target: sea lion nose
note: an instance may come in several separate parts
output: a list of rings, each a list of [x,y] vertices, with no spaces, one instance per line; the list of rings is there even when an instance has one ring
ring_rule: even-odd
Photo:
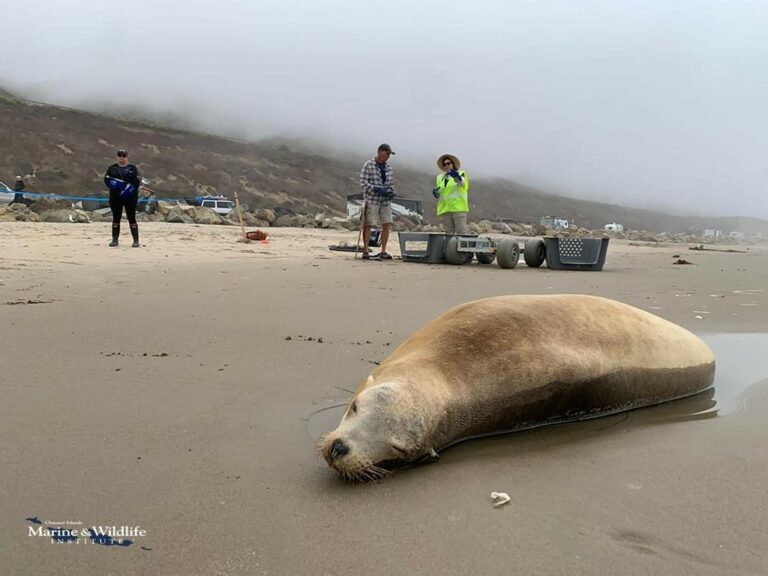
[[[331,456],[331,460],[334,461],[344,456],[349,453],[349,448],[341,439],[337,438],[333,442],[331,446],[331,450],[330,454]]]

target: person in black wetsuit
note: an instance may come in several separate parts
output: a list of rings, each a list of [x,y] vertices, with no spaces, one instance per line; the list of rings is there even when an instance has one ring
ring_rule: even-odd
[[[14,187],[14,197],[11,203],[19,203],[26,204],[23,194],[23,190],[25,189],[25,183],[23,179],[20,175],[17,175]]]
[[[138,194],[141,183],[141,178],[136,166],[128,163],[128,152],[124,149],[119,149],[117,153],[117,162],[108,167],[104,179],[105,183],[111,192],[109,202],[113,217],[112,230],[112,240],[109,245],[113,247],[118,246],[118,240],[120,232],[120,224],[124,207],[133,239],[132,247],[140,247],[139,240],[138,225],[136,219],[136,210],[138,202]]]

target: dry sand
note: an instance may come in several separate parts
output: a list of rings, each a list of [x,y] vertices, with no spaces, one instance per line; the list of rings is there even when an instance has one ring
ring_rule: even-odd
[[[3,347],[0,364],[0,574],[157,575],[270,574],[768,574],[768,432],[763,414],[768,404],[766,356],[768,249],[751,246],[747,253],[694,252],[681,245],[633,246],[612,240],[605,269],[598,273],[472,265],[463,267],[353,261],[351,254],[328,251],[327,245],[343,240],[354,242],[356,233],[271,228],[270,243],[238,244],[238,228],[142,224],[142,249],[107,247],[109,224],[73,225],[0,223],[0,324]],[[678,323],[709,339],[719,360],[715,393],[626,415],[466,443],[444,452],[439,462],[401,471],[377,485],[343,485],[315,451],[315,439],[340,413],[335,406],[407,335],[454,304],[478,298],[511,293],[587,293],[616,298]],[[127,547],[56,543],[28,532],[41,525],[30,521],[140,527],[147,532]],[[509,493],[510,504],[495,510],[489,496],[495,490]],[[677,255],[694,264],[673,265]]]

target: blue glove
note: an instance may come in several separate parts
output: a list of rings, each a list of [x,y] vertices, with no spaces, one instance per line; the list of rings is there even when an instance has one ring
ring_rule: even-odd
[[[448,174],[453,177],[455,178],[460,177],[460,176],[459,172],[455,169],[452,169]]]
[[[433,195],[435,199],[439,199],[440,195],[440,191],[439,188],[434,188],[432,191],[432,195]]]
[[[122,191],[125,185],[125,182],[119,179],[111,177],[107,177],[107,186],[112,190],[118,191]]]
[[[373,188],[373,192],[377,194],[384,194],[386,191],[386,187],[382,186],[374,186]]]
[[[386,186],[388,187],[384,187],[384,191],[382,195],[384,198],[390,200],[395,197],[395,193],[392,187],[390,186]]]
[[[126,184],[125,188],[122,190],[120,194],[122,198],[126,200],[132,197],[135,191],[136,191],[136,187],[132,184]]]

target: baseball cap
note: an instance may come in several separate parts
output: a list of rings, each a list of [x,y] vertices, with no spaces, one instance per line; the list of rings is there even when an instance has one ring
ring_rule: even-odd
[[[383,151],[388,152],[393,155],[395,155],[395,152],[394,152],[389,144],[383,143],[385,144],[381,144],[378,148],[378,151]]]
[[[122,149],[118,149],[116,153],[117,156],[128,156],[128,154],[127,150],[120,148]]]

